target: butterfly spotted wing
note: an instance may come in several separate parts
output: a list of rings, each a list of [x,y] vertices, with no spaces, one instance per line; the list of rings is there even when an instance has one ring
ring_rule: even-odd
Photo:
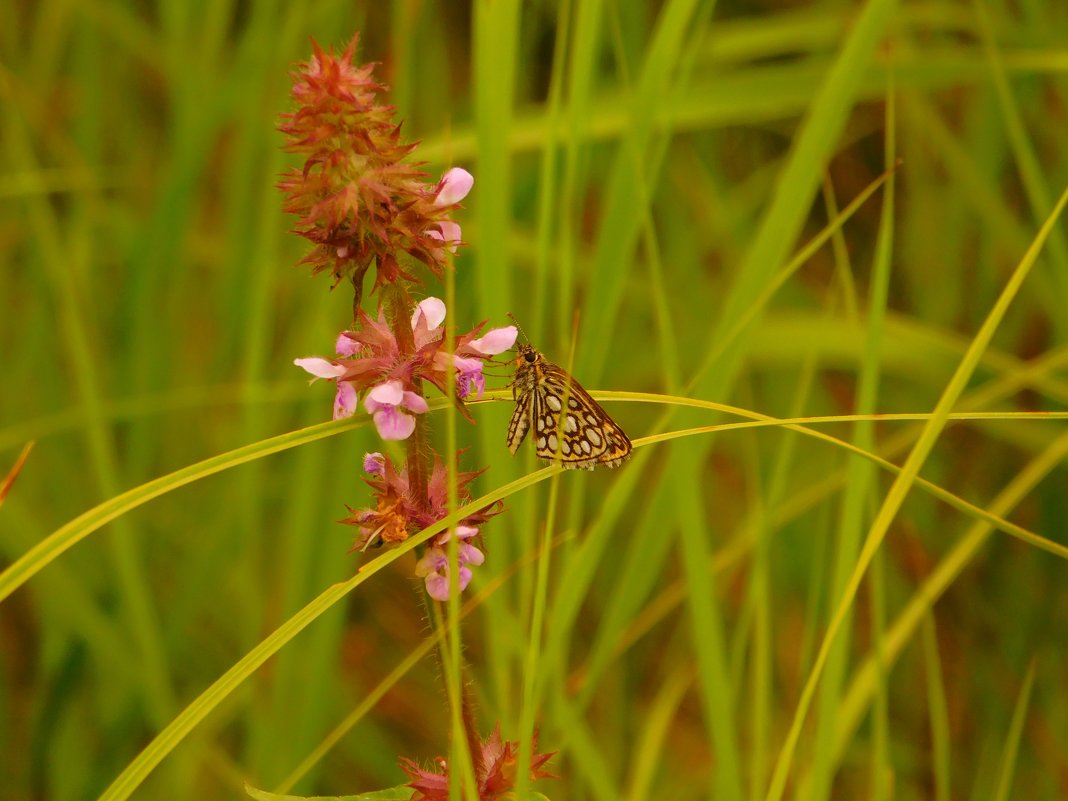
[[[628,437],[597,402],[572,378],[561,368],[547,361],[532,346],[520,344],[512,395],[516,404],[508,429],[507,444],[513,455],[527,434],[532,428],[537,457],[559,463],[565,468],[592,469],[596,466],[617,467],[630,457],[632,445]]]

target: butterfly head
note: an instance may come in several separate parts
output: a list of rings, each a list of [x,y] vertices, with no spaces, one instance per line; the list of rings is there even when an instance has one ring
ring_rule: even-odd
[[[541,354],[535,348],[528,344],[520,344],[516,346],[518,355],[516,361],[517,367],[528,366],[534,365],[542,359]]]

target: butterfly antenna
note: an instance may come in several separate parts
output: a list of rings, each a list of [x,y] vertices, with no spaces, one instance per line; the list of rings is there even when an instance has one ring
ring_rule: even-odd
[[[512,321],[515,325],[526,341],[529,346],[530,340],[525,331],[519,323],[514,314],[509,311],[506,314]]]

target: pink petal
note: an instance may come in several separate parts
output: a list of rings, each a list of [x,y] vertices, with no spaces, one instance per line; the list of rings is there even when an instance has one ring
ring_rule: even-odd
[[[438,548],[430,548],[421,559],[417,562],[415,570],[416,575],[422,577],[437,572],[442,569],[447,565],[447,558],[444,553]]]
[[[403,386],[400,381],[392,380],[371,389],[365,398],[364,404],[367,411],[372,414],[385,407],[394,407],[400,403],[404,396]]]
[[[342,365],[338,365],[328,360],[317,357],[302,358],[295,359],[294,364],[309,373],[319,378],[333,379],[336,378],[345,372],[347,368]]]
[[[435,205],[440,207],[454,204],[460,202],[469,192],[473,185],[473,176],[463,168],[454,167],[446,172],[439,183],[439,189],[435,201]]]
[[[384,475],[385,469],[385,457],[379,452],[373,452],[365,454],[363,461],[363,468],[365,472],[371,475],[380,476]]]
[[[433,238],[443,241],[454,254],[457,250],[457,246],[462,240],[461,227],[456,223],[450,220],[441,220],[436,223],[440,231],[433,228],[427,229],[427,234]]]
[[[481,373],[482,367],[482,360],[474,357],[464,357],[454,355],[453,362],[456,369],[463,373]]]
[[[347,382],[339,382],[337,388],[334,405],[333,416],[335,420],[349,417],[353,415],[357,409],[358,395],[356,390],[353,385]]]
[[[414,392],[406,391],[403,394],[402,406],[414,412],[419,414],[427,412],[429,407],[425,399]]]
[[[483,552],[474,546],[467,543],[460,543],[460,547],[458,555],[463,564],[479,565],[483,564],[485,558]]]
[[[492,329],[483,336],[468,343],[471,348],[486,355],[495,355],[503,352],[513,347],[517,337],[517,326],[508,326],[502,328]]]
[[[337,338],[335,346],[335,352],[340,356],[353,356],[361,347],[360,343],[351,338],[347,332],[342,332]]]
[[[425,319],[428,330],[436,329],[444,320],[446,316],[446,307],[443,301],[435,297],[428,297],[418,304],[411,320],[412,329],[415,330],[418,322],[421,316]]]
[[[429,595],[434,599],[441,602],[448,601],[449,595],[449,581],[447,577],[436,573],[426,576],[425,581],[426,589]]]
[[[399,411],[394,407],[385,407],[374,413],[373,418],[380,437],[384,440],[403,440],[408,438],[414,431],[416,423],[415,418]]]
[[[459,588],[460,592],[464,591],[468,585],[473,575],[472,571],[466,567],[461,567],[459,571]]]
[[[470,538],[478,534],[479,528],[465,525],[460,525],[453,529],[448,529],[440,535],[435,538],[435,542],[439,544],[447,543],[451,538],[453,531],[456,531],[458,538],[462,541]]]

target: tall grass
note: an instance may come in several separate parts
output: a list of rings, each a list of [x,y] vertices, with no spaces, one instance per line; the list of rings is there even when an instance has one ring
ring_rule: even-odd
[[[509,510],[484,527],[486,559],[456,616],[483,730],[557,753],[536,789],[552,799],[1060,799],[1068,771],[1068,536],[1068,242],[1063,217],[1068,9],[1055,2],[813,3],[792,8],[705,0],[428,3],[136,3],[41,0],[6,8],[0,31],[0,357],[0,475],[36,442],[0,509],[0,799],[236,798],[250,785],[284,793],[344,795],[403,783],[398,755],[427,764],[457,741],[440,677],[461,683],[418,599],[412,550],[436,530],[373,556],[347,555],[348,531],[333,522],[367,501],[361,456],[382,446],[365,416],[329,423],[330,390],[307,384],[291,359],[325,351],[349,318],[350,297],[292,267],[304,253],[273,186],[285,166],[276,116],[289,108],[288,73],[316,41],[339,46],[361,30],[361,61],[375,60],[429,174],[462,164],[477,177],[466,207],[449,320],[461,327],[514,312],[541,351],[572,370],[637,441],[634,458],[620,469],[564,473],[506,453],[507,374],[454,432],[466,466],[491,465],[476,483],[477,504],[503,497]],[[444,400],[432,408],[440,445],[449,437]]]

